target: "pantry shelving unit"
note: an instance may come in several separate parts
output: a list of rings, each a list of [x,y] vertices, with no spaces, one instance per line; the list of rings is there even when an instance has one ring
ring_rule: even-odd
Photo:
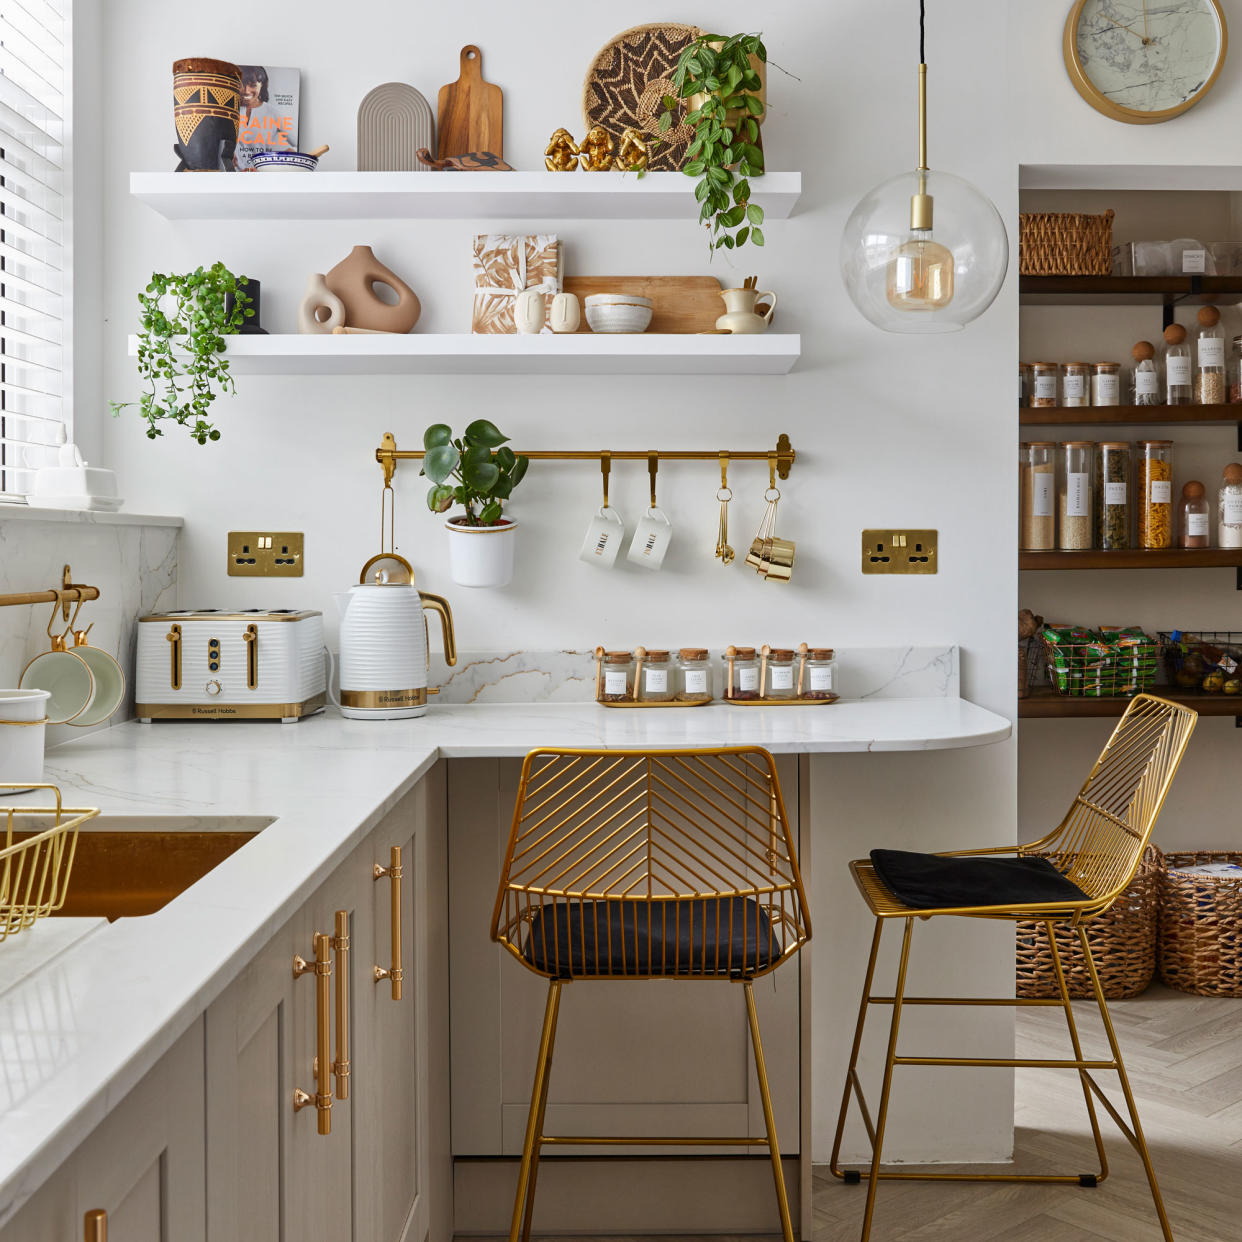
[[[1242,570],[1242,549],[1205,548],[1201,549],[1176,547],[1167,549],[1087,550],[1077,551],[1061,550],[1019,552],[1019,569],[1027,571],[1135,569],[1234,568]]]
[[[1030,696],[1018,702],[1018,718],[1029,719],[1074,718],[1107,718],[1121,716],[1131,700],[1127,698],[1111,697],[1097,698],[1059,695],[1052,687],[1041,687],[1031,691]],[[1188,693],[1166,686],[1154,686],[1150,692],[1169,699],[1191,708],[1205,716],[1233,716],[1237,719],[1242,713],[1242,702],[1237,697],[1220,694]]]

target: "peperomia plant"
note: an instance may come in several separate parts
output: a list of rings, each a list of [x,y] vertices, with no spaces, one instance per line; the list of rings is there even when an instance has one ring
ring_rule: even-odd
[[[712,249],[733,249],[748,243],[763,246],[763,209],[751,200],[749,178],[764,174],[763,152],[759,146],[759,122],[764,114],[761,77],[751,58],[765,64],[768,57],[760,34],[737,34],[730,37],[703,33],[682,50],[671,83],[675,95],[663,99],[665,110],[658,123],[660,133],[670,130],[679,99],[689,108],[683,120],[696,131],[686,150],[685,174],[698,179],[694,194],[700,203],[700,221],[708,228]]]
[[[190,273],[170,275],[155,272],[145,290],[138,295],[141,308],[138,354],[138,373],[148,386],[137,404],[148,425],[146,435],[153,440],[162,434],[160,420],[170,420],[189,428],[190,436],[200,444],[220,439],[220,433],[205,417],[219,393],[234,393],[235,387],[225,352],[225,334],[236,333],[254,312],[245,290],[246,278],[234,276],[224,264],[218,261],[209,268],[198,267]],[[114,417],[134,402],[111,402]],[[233,294],[233,304],[226,310],[226,298]]]
[[[508,439],[487,419],[478,419],[471,423],[460,438],[454,438],[450,427],[445,424],[431,425],[424,434],[425,456],[421,473],[433,481],[426,500],[431,512],[445,512],[454,502],[464,505],[466,512],[463,518],[453,520],[468,526],[496,525],[501,518],[502,505],[526,474],[530,460],[524,455],[516,455],[507,445]]]

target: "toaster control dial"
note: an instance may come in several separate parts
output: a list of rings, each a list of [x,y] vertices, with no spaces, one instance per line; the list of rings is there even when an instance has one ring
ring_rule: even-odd
[[[222,690],[222,686],[220,682],[214,678],[206,682],[205,689],[206,693],[211,696],[216,696],[220,694]]]

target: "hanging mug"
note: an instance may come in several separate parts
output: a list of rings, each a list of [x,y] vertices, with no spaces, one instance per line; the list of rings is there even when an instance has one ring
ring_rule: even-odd
[[[85,629],[74,632],[75,641],[71,652],[88,665],[95,679],[95,693],[92,701],[86,709],[67,723],[78,728],[100,724],[112,716],[121,706],[125,698],[126,680],[122,668],[112,655],[103,649],[89,645],[87,636],[94,623]]]
[[[670,520],[660,507],[651,506],[637,524],[626,556],[630,562],[653,571],[660,570],[671,541],[672,529]]]
[[[624,520],[617,510],[608,504],[600,508],[588,527],[579,555],[580,560],[606,568],[612,568],[617,559],[624,536]]]

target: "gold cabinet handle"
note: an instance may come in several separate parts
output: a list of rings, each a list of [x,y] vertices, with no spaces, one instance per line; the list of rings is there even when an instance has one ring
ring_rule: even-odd
[[[336,957],[336,1008],[335,1012],[336,1028],[336,1059],[331,1063],[336,1085],[335,1093],[337,1100],[348,1100],[351,1069],[350,1057],[349,1000],[349,957],[350,953],[349,914],[347,910],[338,910],[335,914],[335,934],[331,941]]]
[[[247,653],[247,688],[253,690],[257,688],[258,680],[258,630],[256,624],[249,624],[245,632],[244,637]]]
[[[401,847],[393,846],[390,852],[390,866],[386,868],[377,863],[372,870],[376,881],[386,876],[390,878],[391,922],[391,967],[387,969],[377,964],[374,968],[374,978],[377,983],[385,979],[391,980],[392,999],[398,1001],[402,999],[403,970],[402,963],[402,900],[401,896],[403,869]]]
[[[181,653],[182,629],[179,624],[174,624],[166,636],[167,640],[170,644],[170,684],[172,689],[177,690],[181,689]]]
[[[84,1242],[107,1242],[107,1212],[101,1209],[94,1209],[86,1212],[84,1216]]]
[[[298,955],[293,958],[293,972],[295,979],[309,973],[314,975],[316,984],[316,1054],[313,1065],[316,1082],[316,1093],[312,1095],[298,1088],[294,1090],[294,1112],[314,1103],[317,1110],[318,1134],[330,1135],[332,1099],[330,1076],[329,1043],[330,1033],[331,937],[318,931],[314,935],[314,962],[310,962]]]

